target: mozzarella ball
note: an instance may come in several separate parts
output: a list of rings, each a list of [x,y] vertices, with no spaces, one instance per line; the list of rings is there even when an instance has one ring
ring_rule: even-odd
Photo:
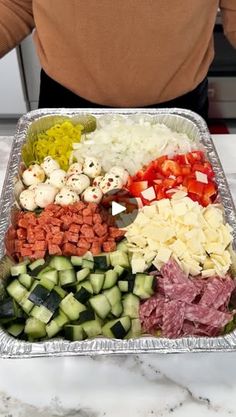
[[[112,174],[107,173],[103,178],[99,186],[99,187],[102,191],[104,194],[115,189],[121,189],[123,185],[123,181],[122,180],[119,176]]]
[[[44,208],[50,204],[54,202],[56,194],[57,194],[58,190],[53,185],[45,183],[41,184],[40,183],[35,191],[35,199],[36,203],[39,207]]]
[[[45,179],[45,174],[43,169],[40,165],[36,164],[32,165],[30,165],[29,168],[24,171],[22,175],[22,179],[25,185],[28,186],[35,184],[42,183]]]
[[[71,190],[67,187],[63,187],[57,195],[56,194],[55,202],[60,205],[63,206],[69,205],[79,201],[79,197],[77,193]]]
[[[29,185],[28,190],[34,191],[32,192],[36,193],[35,192],[38,186],[38,184],[34,184],[30,186]]]
[[[83,196],[84,201],[90,203],[88,202],[100,203],[101,200],[103,195],[102,190],[101,192],[100,188],[94,186],[90,186],[84,191]]]
[[[128,171],[123,168],[124,167],[114,166],[114,168],[113,166],[109,172],[110,173],[114,175],[117,175],[122,179],[123,185],[126,185],[129,177],[129,175]]]
[[[53,171],[59,169],[60,167],[59,163],[50,156],[46,156],[48,157],[45,157],[43,163],[41,163],[41,167],[42,167],[46,175],[47,176],[49,177]]]
[[[22,191],[19,198],[21,206],[25,209],[30,211],[34,211],[37,207],[37,205],[35,199],[35,195],[34,191],[28,189],[23,191]]]
[[[87,157],[84,162],[83,169],[84,174],[85,174],[91,178],[94,178],[100,175],[102,168],[100,163],[96,158],[92,157]]]
[[[55,169],[50,175],[49,180],[50,184],[59,189],[61,189],[64,185],[65,187],[66,179],[66,173],[64,170],[60,169]]]
[[[78,175],[79,174],[73,174],[67,179],[66,186],[68,187],[73,191],[78,192],[76,193],[81,194],[84,190],[90,186],[90,180],[87,175],[82,174]]]
[[[96,177],[95,177],[93,181],[93,185],[96,187],[99,187],[101,182],[103,178],[103,176],[98,176]]]
[[[69,176],[73,174],[81,174],[82,172],[82,164],[78,162],[71,164],[67,172],[67,176]]]

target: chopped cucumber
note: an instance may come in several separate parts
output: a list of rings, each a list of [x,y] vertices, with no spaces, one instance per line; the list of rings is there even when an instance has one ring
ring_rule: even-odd
[[[34,271],[40,267],[41,267],[45,264],[45,260],[42,258],[40,259],[38,259],[29,265],[28,264],[28,268],[32,271]]]
[[[71,256],[71,262],[73,266],[82,266],[83,257],[77,256]]]
[[[91,283],[87,280],[86,280],[81,283],[77,284],[76,289],[78,292],[81,288],[85,288],[88,292],[89,290],[90,294],[93,294],[93,288]]]
[[[72,264],[68,258],[63,256],[53,256],[49,264],[50,266],[58,271],[67,270],[69,269],[73,269],[73,265]]]
[[[74,297],[73,293],[70,293],[61,301],[60,306],[61,310],[67,315],[70,320],[76,320],[79,318],[79,314],[84,310],[87,308]]]
[[[63,297],[62,297],[54,290],[52,290],[50,294],[47,298],[43,304],[43,306],[47,308],[47,309],[53,313],[56,311],[60,304]]]
[[[111,310],[111,306],[108,300],[104,294],[100,294],[90,298],[89,303],[93,309],[100,318],[105,319],[110,312]]]
[[[30,338],[35,339],[41,338],[46,336],[46,328],[45,323],[44,323],[37,319],[33,317],[31,317],[26,320],[24,331]]]
[[[8,293],[13,299],[19,303],[24,297],[27,293],[27,289],[16,279],[9,284],[6,289]]]
[[[103,270],[103,271],[109,269],[110,263],[110,258],[109,254],[99,254],[101,255],[94,256],[94,264],[95,268],[97,268]]]
[[[138,318],[139,316],[139,309],[140,303],[139,299],[136,295],[129,293],[130,294],[126,294],[123,298],[123,304],[124,314],[125,316],[129,316],[131,318]]]
[[[55,284],[52,280],[48,279],[43,276],[44,277],[41,277],[39,284],[45,288],[49,291],[50,291],[54,288]]]
[[[30,289],[33,283],[34,279],[30,275],[26,273],[27,274],[23,273],[25,274],[21,274],[18,279],[19,279],[19,281],[26,289]]]
[[[136,275],[133,292],[136,295],[140,298],[143,299],[149,298],[154,292],[153,288],[155,281],[155,277],[154,277],[150,275],[138,273]]]
[[[54,288],[54,292],[55,290],[59,296],[63,299],[67,294],[67,292],[62,288],[58,286],[55,286]]]
[[[122,251],[128,253],[127,241],[128,240],[124,239],[117,244],[117,249],[118,251]]]
[[[27,266],[25,262],[23,262],[16,265],[13,265],[11,268],[11,275],[13,276],[17,276],[21,274],[26,274],[27,272]]]
[[[123,280],[122,280],[118,282],[118,286],[121,292],[128,292],[129,290],[129,281]]]
[[[118,275],[116,271],[111,269],[105,272],[105,279],[103,285],[103,289],[108,289],[112,287],[116,284],[118,277]]]
[[[63,326],[69,322],[69,319],[61,310],[60,313],[52,320],[46,325],[46,328],[47,336],[50,338],[54,337],[57,334],[62,330]]]
[[[90,268],[88,269],[93,270],[94,268],[94,261],[92,260],[87,259],[83,259],[82,264],[82,268]]]
[[[119,265],[116,265],[114,268],[114,270],[117,274],[119,278],[121,278],[125,275],[127,274],[127,270]]]
[[[16,337],[20,336],[23,332],[24,328],[24,324],[22,323],[13,323],[9,325],[6,329],[8,333],[14,337]]]
[[[100,292],[103,286],[104,280],[104,274],[90,274],[89,279],[91,283],[93,290],[94,293],[97,294]]]
[[[49,268],[51,267],[47,267],[43,269],[38,276],[40,278],[45,278],[51,281],[56,285],[58,284],[58,271],[55,269]]]
[[[39,284],[38,284],[29,295],[28,298],[34,304],[39,306],[44,303],[44,302],[49,295],[50,294],[50,290]]]
[[[135,338],[140,337],[142,332],[141,323],[139,319],[137,318],[131,320],[131,327],[125,338],[129,339],[130,338]]]
[[[65,338],[72,341],[79,341],[84,340],[86,336],[85,335],[83,328],[81,325],[74,325],[68,324],[67,326],[66,324],[64,328]]]
[[[65,286],[73,283],[76,282],[76,277],[74,269],[69,269],[67,270],[63,270],[59,271],[59,281],[61,286]]]
[[[86,288],[82,287],[81,286],[80,290],[75,293],[74,296],[77,300],[83,304],[84,304],[88,301],[91,296],[91,294]]]
[[[121,300],[121,293],[120,289],[116,286],[115,286],[110,289],[103,291],[103,293],[109,302],[111,306],[113,306],[118,302]]]
[[[25,313],[29,315],[30,312],[34,306],[34,303],[29,300],[28,298],[30,294],[28,291],[25,296],[23,298],[19,303],[22,309]]]
[[[120,266],[124,268],[130,268],[130,264],[129,261],[128,256],[125,252],[116,250],[118,251],[111,252],[110,255],[110,259],[111,265],[115,267],[116,265]]]
[[[15,301],[11,298],[10,297],[6,299],[0,301],[0,320],[5,319],[14,319],[16,316],[16,306]]]
[[[122,315],[123,311],[123,306],[121,302],[122,301],[118,301],[117,303],[113,305],[111,311],[112,315],[116,317],[120,317]]]
[[[95,336],[101,335],[102,331],[102,328],[100,322],[96,319],[97,320],[93,320],[85,322],[82,325],[82,327],[88,338],[97,337]]]
[[[123,339],[127,334],[130,329],[131,325],[131,321],[129,317],[128,316],[124,316],[114,320],[110,321],[103,326],[102,331],[103,335],[106,337],[112,338],[114,337],[119,339]]]
[[[90,273],[91,272],[89,268],[85,267],[87,268],[84,268],[77,272],[76,277],[77,277],[77,281],[79,282],[84,280]]]
[[[82,324],[87,321],[95,320],[95,315],[94,311],[90,310],[85,310],[81,312],[79,316],[78,322],[76,323],[81,324]]]
[[[37,319],[46,324],[49,322],[53,315],[53,312],[49,310],[44,305],[40,305],[40,306],[35,305],[31,311],[29,315]]]

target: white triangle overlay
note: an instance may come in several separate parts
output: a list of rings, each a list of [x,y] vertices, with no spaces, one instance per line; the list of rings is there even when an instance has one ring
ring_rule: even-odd
[[[126,207],[125,207],[122,205],[114,201],[112,203],[112,215],[114,216],[123,212],[126,211]]]

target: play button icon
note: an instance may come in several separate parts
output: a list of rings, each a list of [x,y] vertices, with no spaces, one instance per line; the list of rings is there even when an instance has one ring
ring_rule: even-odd
[[[126,207],[114,201],[112,201],[111,206],[111,210],[112,216],[114,216],[123,212],[126,211]]]
[[[114,223],[117,227],[122,228],[127,228],[135,219],[138,213],[139,206],[139,200],[131,196],[127,190],[115,189],[105,194],[102,201],[102,205],[107,209],[113,217]]]

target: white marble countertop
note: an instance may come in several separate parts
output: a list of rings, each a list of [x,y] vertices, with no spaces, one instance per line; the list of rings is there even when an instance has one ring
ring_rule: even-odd
[[[0,417],[54,417],[58,416],[73,417],[164,417],[168,416],[179,417],[217,417],[223,417],[236,416],[236,353],[217,353],[195,354],[159,354],[87,357],[63,358],[17,359],[12,360],[4,359],[0,360]],[[236,200],[236,135],[216,135],[214,141],[230,185],[235,202]],[[12,139],[8,137],[0,137],[0,188],[3,181]]]

